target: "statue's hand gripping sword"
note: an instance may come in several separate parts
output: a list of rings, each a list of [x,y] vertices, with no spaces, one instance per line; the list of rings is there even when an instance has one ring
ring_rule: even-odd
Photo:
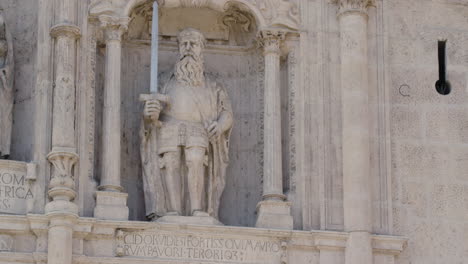
[[[158,9],[159,5],[158,4],[158,0],[155,0],[153,4],[152,32],[151,47],[151,57],[150,94],[141,94],[139,100],[145,102],[151,100],[157,100],[163,103],[168,104],[170,99],[166,95],[158,93],[158,60],[159,38],[159,24]]]

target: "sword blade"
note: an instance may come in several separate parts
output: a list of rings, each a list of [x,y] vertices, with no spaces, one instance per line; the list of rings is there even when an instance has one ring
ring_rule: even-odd
[[[157,0],[155,0],[153,4],[153,8],[152,29],[151,52],[151,60],[150,93],[154,94],[158,93],[158,60],[159,38],[159,30],[158,26],[159,26],[158,8],[159,8]]]

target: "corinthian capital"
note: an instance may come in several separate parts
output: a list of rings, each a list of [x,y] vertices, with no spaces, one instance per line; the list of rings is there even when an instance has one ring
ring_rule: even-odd
[[[331,2],[338,5],[339,7],[339,15],[345,14],[346,13],[353,12],[367,15],[367,8],[375,4],[375,0],[331,0]]]
[[[276,30],[261,30],[258,35],[259,43],[264,49],[264,54],[274,53],[279,55],[280,54],[280,50],[281,44],[285,37],[285,33],[284,31]]]
[[[123,34],[127,31],[128,27],[128,24],[130,19],[126,17],[125,18],[121,18],[112,16],[104,15],[100,15],[99,18],[100,25],[104,32],[105,42],[115,40],[120,41]]]

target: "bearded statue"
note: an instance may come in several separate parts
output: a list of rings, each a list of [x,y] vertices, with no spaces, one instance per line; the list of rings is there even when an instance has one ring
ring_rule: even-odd
[[[147,216],[152,220],[165,216],[178,216],[213,217],[217,219],[220,199],[225,186],[226,170],[229,160],[228,154],[229,146],[229,139],[233,122],[233,116],[230,102],[227,93],[221,85],[217,83],[204,72],[203,50],[205,43],[205,37],[197,30],[189,28],[184,30],[178,35],[179,51],[180,55],[173,72],[161,79],[158,91],[167,99],[163,101],[155,99],[145,101],[141,134],[141,153],[143,169],[143,178]]]
[[[14,74],[13,47],[12,38],[5,22],[4,16],[0,12],[0,158],[4,159],[9,157],[10,151],[13,116],[13,103],[14,99],[13,86]]]

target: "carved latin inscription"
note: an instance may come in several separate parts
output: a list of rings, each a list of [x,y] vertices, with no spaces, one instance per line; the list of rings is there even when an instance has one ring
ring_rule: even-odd
[[[28,201],[32,201],[34,199],[34,195],[31,183],[27,174],[27,167],[26,163],[11,161],[0,161],[0,213],[23,214],[27,213],[28,206]]]
[[[207,236],[186,234],[165,233],[153,232],[124,232],[120,231],[118,235],[117,255],[124,257],[140,257],[160,259],[178,259],[214,262],[219,263],[223,262],[236,263],[273,263],[280,258],[281,252],[281,242],[274,240],[251,239],[247,238]]]

